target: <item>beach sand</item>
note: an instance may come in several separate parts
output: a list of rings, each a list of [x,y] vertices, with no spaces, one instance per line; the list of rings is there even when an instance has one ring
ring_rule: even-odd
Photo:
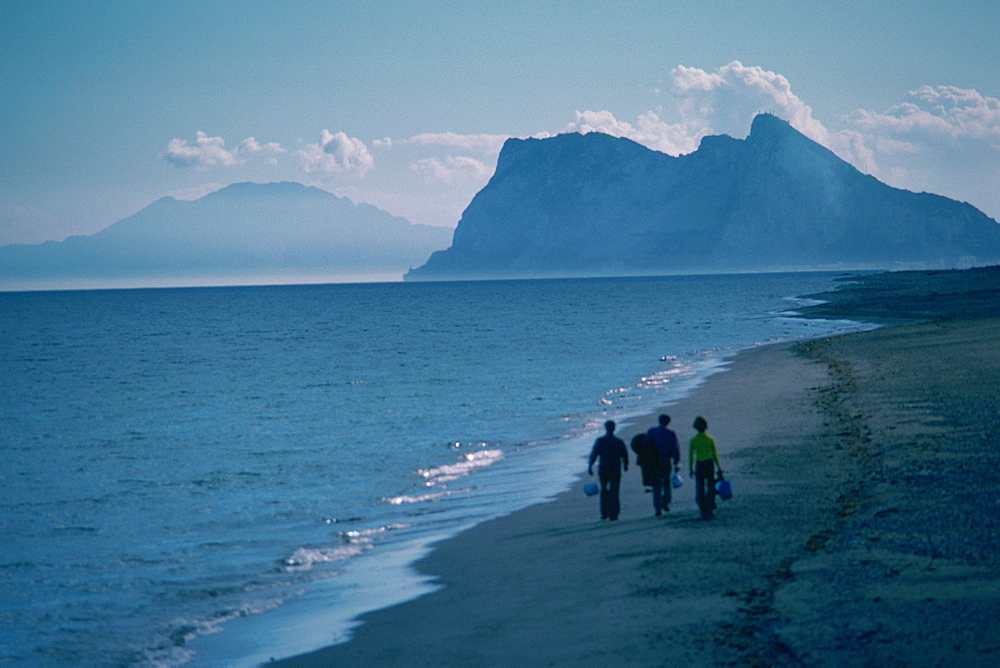
[[[1000,320],[991,312],[1000,296],[995,273],[964,273],[965,288],[951,289],[949,300],[962,303],[961,319],[934,313],[936,320],[804,343],[769,346],[740,354],[727,372],[712,376],[690,396],[667,408],[685,450],[694,416],[703,414],[718,442],[723,466],[734,487],[734,499],[719,503],[716,521],[700,521],[690,481],[676,491],[670,513],[657,519],[636,467],[623,476],[622,515],[617,522],[600,521],[597,500],[583,495],[587,452],[581,452],[581,483],[554,500],[477,526],[440,544],[415,566],[441,583],[441,589],[412,601],[364,615],[352,641],[281,662],[291,666],[598,665],[616,662],[632,665],[872,665],[996,665],[1000,658],[1000,436]],[[891,279],[876,277],[851,288],[822,310],[897,322],[926,317],[926,295],[955,278],[952,273],[899,274],[909,293],[892,304],[872,297],[892,292]],[[654,415],[618,430],[623,439],[656,424]]]

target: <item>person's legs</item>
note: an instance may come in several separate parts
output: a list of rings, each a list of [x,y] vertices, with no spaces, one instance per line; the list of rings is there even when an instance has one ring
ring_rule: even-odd
[[[609,515],[609,496],[610,492],[609,485],[609,479],[605,473],[599,471],[600,489],[600,505],[601,519],[607,519]]]
[[[716,477],[714,471],[714,463],[712,461],[708,481],[708,494],[707,499],[710,512],[714,512],[716,508],[716,499],[717,493],[715,485],[716,481]]]
[[[713,517],[714,501],[714,463],[711,459],[704,461],[698,461],[696,464],[696,500],[703,518],[709,518]]]
[[[647,492],[651,492],[654,483],[655,473],[652,466],[648,465],[641,466],[643,484]]]
[[[617,520],[620,512],[620,499],[619,495],[620,489],[620,476],[613,475],[608,477],[608,484],[609,488],[608,517],[611,520]]]
[[[703,516],[705,511],[704,498],[705,494],[704,487],[704,479],[703,470],[700,462],[697,462],[695,470],[695,477],[694,481],[695,485],[695,491],[696,503]]]
[[[661,477],[657,476],[653,485],[653,505],[655,514],[658,516],[665,510],[669,511],[669,504],[672,499],[670,477]]]
[[[663,488],[663,480],[657,476],[652,481],[652,490],[653,488],[652,498],[654,511],[656,516],[660,516],[662,508]]]

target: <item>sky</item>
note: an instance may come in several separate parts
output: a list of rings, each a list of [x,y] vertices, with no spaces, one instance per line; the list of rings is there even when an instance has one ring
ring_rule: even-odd
[[[190,200],[235,182],[297,181],[379,207],[416,223],[454,226],[474,194],[488,182],[505,139],[602,130],[674,155],[690,153],[707,133],[745,137],[756,112],[775,113],[858,168],[896,187],[932,192],[969,202],[1000,221],[1000,1],[926,1],[608,2],[548,0],[368,2],[235,1],[0,0],[0,244],[33,243],[95,233],[166,195]]]

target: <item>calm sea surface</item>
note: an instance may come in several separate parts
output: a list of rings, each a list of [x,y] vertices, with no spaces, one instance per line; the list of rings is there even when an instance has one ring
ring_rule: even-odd
[[[355,614],[417,595],[430,587],[406,568],[434,540],[556,494],[571,485],[603,420],[644,414],[683,395],[743,347],[857,328],[851,323],[790,318],[796,297],[831,287],[830,273],[741,276],[137,290],[0,294],[0,660],[17,665],[241,665],[301,652],[347,638]]]

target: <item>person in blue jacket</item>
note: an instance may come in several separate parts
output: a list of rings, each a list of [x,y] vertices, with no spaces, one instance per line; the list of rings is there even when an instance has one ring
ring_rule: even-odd
[[[656,517],[661,515],[662,511],[668,511],[672,496],[671,491],[671,474],[678,469],[681,457],[677,435],[674,431],[668,428],[671,418],[667,415],[661,414],[658,419],[659,425],[647,431],[647,439],[655,454],[655,466],[652,478],[653,504]]]
[[[617,520],[620,512],[620,502],[619,493],[622,470],[628,471],[628,456],[625,443],[614,435],[616,425],[614,421],[608,420],[605,424],[606,434],[595,441],[589,458],[588,473],[593,477],[593,464],[598,460],[598,474],[600,482],[600,501],[601,519]]]

